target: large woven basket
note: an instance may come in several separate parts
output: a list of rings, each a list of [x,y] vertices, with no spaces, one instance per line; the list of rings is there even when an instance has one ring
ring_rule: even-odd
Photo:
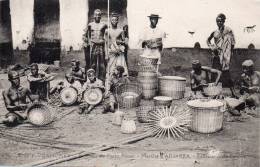
[[[43,126],[48,124],[52,122],[53,121],[53,117],[51,112],[48,106],[40,103],[36,103],[27,108],[27,117],[30,123],[37,126]]]
[[[116,90],[116,96],[117,102],[118,102],[120,107],[127,108],[131,108],[139,106],[141,98],[142,90],[142,88],[136,83],[126,83],[128,84],[123,84],[117,87]]]
[[[191,125],[190,127],[192,131],[203,133],[211,133],[216,132],[222,129],[222,127],[224,116],[224,103],[221,102],[217,100],[208,100],[196,99],[198,100],[193,100],[186,102],[189,107],[192,113],[192,118]]]
[[[158,80],[157,73],[153,72],[145,71],[147,72],[138,72],[138,81],[139,81],[142,88],[142,95],[144,99],[151,99],[156,95],[158,87]]]
[[[180,99],[184,97],[186,82],[186,78],[175,76],[161,76],[163,77],[159,77],[159,94],[163,96],[168,96],[173,98],[174,99]]]

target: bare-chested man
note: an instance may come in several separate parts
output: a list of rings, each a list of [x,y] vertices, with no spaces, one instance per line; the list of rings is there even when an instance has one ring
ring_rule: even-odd
[[[40,100],[46,100],[49,98],[50,84],[49,82],[53,80],[54,78],[55,77],[49,74],[48,74],[41,70],[39,70],[38,65],[35,63],[34,63],[30,65],[31,72],[27,75],[27,79],[29,82],[30,86],[30,90],[32,94],[37,95],[38,95]]]
[[[37,96],[33,96],[28,88],[27,88],[20,86],[20,79],[19,74],[15,71],[10,71],[8,74],[8,78],[11,83],[11,87],[8,89],[2,92],[3,97],[6,107],[9,112],[8,114],[7,112],[5,119],[1,121],[7,125],[15,125],[22,122],[23,121],[27,118],[27,114],[25,111],[29,105],[26,100],[27,98],[28,97],[31,102],[37,100]]]
[[[191,84],[191,89],[195,94],[198,92],[203,92],[203,88],[208,86],[208,83],[209,85],[211,79],[209,74],[216,74],[217,76],[217,77],[214,84],[217,85],[219,81],[221,75],[221,71],[217,70],[218,69],[213,69],[209,67],[203,66],[200,65],[202,64],[198,61],[200,60],[194,60],[192,63],[192,70],[190,74]]]
[[[86,80],[85,71],[84,69],[80,67],[80,62],[77,60],[73,59],[71,62],[71,69],[67,74],[66,72],[65,77],[70,84],[71,84],[76,81],[80,82],[83,85]]]
[[[243,73],[241,76],[241,86],[240,93],[246,96],[244,96],[246,104],[250,107],[250,106],[254,106],[259,107],[260,105],[260,72],[254,70],[254,64],[252,60],[246,60],[242,63]]]
[[[86,66],[86,70],[93,68],[96,72],[96,76],[104,81],[105,80],[106,70],[106,66],[105,47],[105,41],[104,36],[105,32],[108,27],[105,23],[101,22],[101,16],[102,14],[100,9],[96,9],[94,12],[94,21],[89,23],[86,32],[83,37],[83,38],[89,49],[85,52]]]

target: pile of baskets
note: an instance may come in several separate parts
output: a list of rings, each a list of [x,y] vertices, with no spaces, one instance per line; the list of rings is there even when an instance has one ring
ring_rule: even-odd
[[[123,84],[117,87],[116,90],[116,98],[118,103],[120,107],[127,108],[131,108],[139,106],[141,98],[142,92],[142,88],[138,85],[140,84],[134,83],[126,83],[128,84]]]

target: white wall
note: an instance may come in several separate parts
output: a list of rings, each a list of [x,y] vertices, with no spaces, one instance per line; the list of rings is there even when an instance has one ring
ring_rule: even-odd
[[[162,28],[168,35],[164,45],[167,47],[193,47],[195,42],[199,41],[202,47],[207,47],[205,42],[208,36],[216,27],[215,19],[217,15],[222,12],[227,15],[226,25],[232,28],[235,34],[237,43],[236,48],[246,48],[252,42],[259,50],[260,46],[260,0],[140,0],[128,0],[128,4],[127,13],[130,37],[130,48],[137,48],[137,44],[138,36],[143,27],[149,24],[149,21],[147,17],[150,13],[157,13],[163,17],[159,22],[158,26]],[[88,0],[60,0],[60,23],[62,47],[67,49],[71,46],[76,50],[81,48],[82,44],[82,35],[88,21]],[[28,45],[21,42],[25,39],[31,38],[33,27],[33,0],[10,0],[10,5],[12,25],[13,47],[16,48],[17,46],[21,49],[26,49]],[[256,25],[255,32],[253,33],[244,33],[243,28],[249,25]],[[193,38],[187,31],[195,31]]]
[[[88,0],[60,0],[60,20],[61,40],[61,46],[67,50],[68,50],[71,45],[75,51],[81,49],[83,43],[82,38],[84,31],[83,31],[86,27],[88,20]]]
[[[11,16],[12,32],[13,48],[19,47],[19,49],[27,49],[28,45],[28,41],[29,39],[31,41],[34,23],[33,18],[33,12],[34,0],[10,0],[10,10]],[[23,39],[27,41],[26,43],[22,43]]]
[[[62,47],[68,50],[71,45],[75,50],[81,49],[83,41],[82,40],[83,31],[86,27],[88,20],[88,0],[60,0],[60,20],[61,42]],[[13,48],[19,47],[19,49],[27,49],[29,43],[22,43],[22,41],[27,39],[31,40],[33,31],[34,21],[33,14],[33,10],[34,0],[10,0],[11,19],[12,25]]]
[[[215,20],[216,16],[220,13],[223,13],[227,15],[226,25],[232,28],[235,34],[237,43],[236,48],[246,48],[252,42],[259,50],[260,46],[260,0],[141,0],[128,0],[128,19],[130,34],[130,47],[135,48],[137,47],[138,35],[143,28],[143,27],[149,24],[147,16],[151,13],[156,13],[163,17],[159,21],[158,26],[162,28],[169,35],[165,42],[165,47],[193,47],[195,42],[199,41],[202,47],[206,47],[206,40],[210,33],[217,28]],[[257,25],[254,33],[244,33],[243,31],[244,27],[249,25]],[[187,31],[195,31],[193,38]]]

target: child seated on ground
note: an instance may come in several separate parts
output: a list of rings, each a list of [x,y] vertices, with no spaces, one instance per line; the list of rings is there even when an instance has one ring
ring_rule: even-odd
[[[116,66],[116,67],[113,72],[106,80],[105,87],[106,87],[105,100],[106,100],[104,106],[104,113],[109,112],[114,112],[115,110],[116,100],[115,95],[116,97],[116,88],[121,85],[124,84],[128,83],[130,82],[128,78],[128,77],[123,75],[125,71],[124,72],[124,67],[120,66]]]
[[[105,89],[103,82],[100,79],[96,78],[96,73],[94,69],[89,69],[87,72],[87,80],[85,84],[83,86],[83,91],[85,91],[89,89],[92,89],[99,88],[103,93]],[[87,108],[87,114],[89,114],[94,108],[94,107],[98,105],[97,103],[97,105],[93,105],[89,104],[88,103],[84,101],[80,106],[79,114],[80,114],[84,113]]]

